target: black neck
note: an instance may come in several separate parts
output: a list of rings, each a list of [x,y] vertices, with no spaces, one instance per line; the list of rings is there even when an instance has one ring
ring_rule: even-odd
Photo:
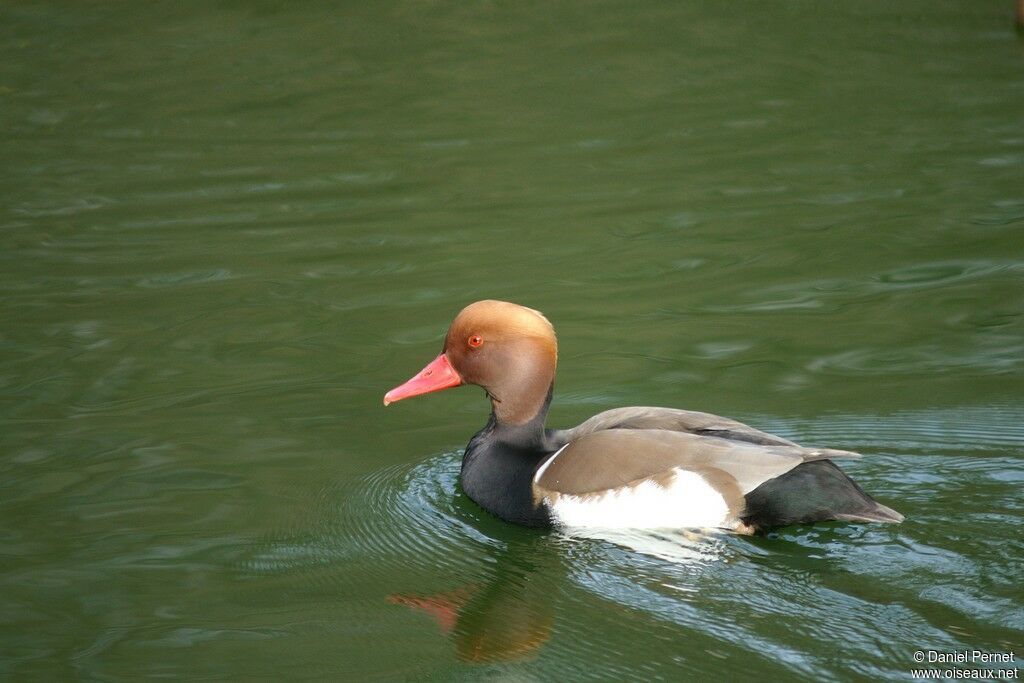
[[[532,479],[537,468],[547,455],[557,449],[551,431],[543,428],[553,393],[550,386],[546,399],[538,413],[528,422],[521,424],[504,423],[492,413],[486,426],[472,438],[466,449],[463,459],[461,477],[462,488],[469,497],[490,512],[508,521],[529,526],[544,526],[550,523],[547,512],[533,500]]]

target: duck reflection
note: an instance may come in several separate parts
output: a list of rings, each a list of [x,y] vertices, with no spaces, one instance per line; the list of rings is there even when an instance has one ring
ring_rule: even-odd
[[[555,607],[571,574],[578,581],[580,566],[591,567],[594,562],[606,566],[606,573],[631,575],[640,567],[659,576],[658,583],[670,582],[675,591],[693,592],[709,567],[725,558],[726,543],[722,533],[679,530],[653,533],[630,531],[597,533],[580,536],[541,535],[509,542],[500,550],[495,550],[490,562],[484,562],[482,579],[433,594],[396,593],[386,597],[389,603],[404,606],[431,617],[441,631],[449,637],[460,661],[476,663],[508,662],[533,658],[550,638],[554,623]],[[607,542],[621,549],[617,554]]]
[[[533,658],[549,639],[552,631],[557,593],[565,578],[565,570],[554,548],[537,546],[544,545],[541,538],[528,543],[511,543],[495,554],[494,562],[487,565],[488,576],[482,581],[456,587],[433,595],[393,594],[386,598],[389,603],[406,606],[431,616],[441,631],[449,636],[461,661],[476,663],[506,662]]]

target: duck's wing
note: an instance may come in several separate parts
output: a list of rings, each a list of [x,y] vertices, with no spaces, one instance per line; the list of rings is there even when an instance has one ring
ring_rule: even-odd
[[[573,441],[589,434],[611,429],[640,429],[687,433],[702,436],[709,436],[737,442],[766,446],[771,445],[788,446],[800,448],[798,444],[773,434],[768,433],[732,419],[708,413],[660,407],[624,407],[601,412],[572,429],[557,432],[563,443]],[[832,449],[811,449],[821,451],[827,450],[833,454],[825,457],[860,457],[854,452]]]
[[[681,470],[698,474],[726,499],[731,509],[740,510],[744,507],[743,497],[764,483],[782,475],[805,462],[844,457],[859,457],[854,453],[829,449],[806,448],[790,443],[762,445],[746,441],[665,429],[635,428],[606,428],[586,432],[569,442],[540,466],[533,482],[540,491],[578,496],[616,489],[646,481],[661,483],[670,480]]]

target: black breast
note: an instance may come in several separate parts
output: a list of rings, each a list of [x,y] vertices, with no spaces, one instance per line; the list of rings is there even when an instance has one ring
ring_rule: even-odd
[[[532,527],[547,527],[551,525],[551,518],[545,506],[534,502],[532,490],[532,482],[535,471],[544,458],[552,452],[539,447],[513,443],[504,440],[492,429],[485,428],[471,440],[464,455],[460,479],[463,490],[469,498],[488,511],[509,522]]]

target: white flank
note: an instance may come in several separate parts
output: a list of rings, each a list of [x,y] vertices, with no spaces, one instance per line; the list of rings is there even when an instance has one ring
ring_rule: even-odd
[[[735,520],[730,519],[728,507],[723,497],[697,473],[676,469],[667,488],[649,480],[633,486],[611,490],[600,495],[579,496],[560,494],[547,502],[559,524],[568,527],[582,527],[615,529],[718,528],[735,526]]]

